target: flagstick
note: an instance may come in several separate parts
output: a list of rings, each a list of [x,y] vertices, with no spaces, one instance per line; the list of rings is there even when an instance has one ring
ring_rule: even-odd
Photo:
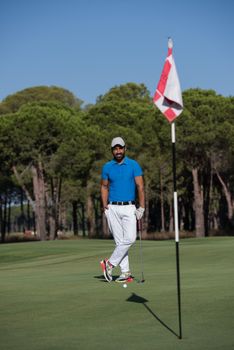
[[[174,195],[174,222],[175,234],[176,254],[177,278],[177,285],[178,305],[179,325],[179,339],[182,339],[182,334],[181,315],[181,303],[180,282],[180,273],[179,252],[179,237],[178,216],[178,206],[177,195],[176,174],[176,161],[175,132],[175,125],[174,121],[171,125],[172,148],[173,174]]]

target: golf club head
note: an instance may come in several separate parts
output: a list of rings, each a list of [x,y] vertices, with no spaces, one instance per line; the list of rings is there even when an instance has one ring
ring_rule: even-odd
[[[136,282],[140,284],[145,282],[145,279],[140,279],[142,280],[139,280]]]

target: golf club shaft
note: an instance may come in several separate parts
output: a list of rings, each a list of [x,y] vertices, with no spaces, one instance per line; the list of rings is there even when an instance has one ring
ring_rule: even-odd
[[[142,244],[142,220],[140,219],[141,220],[137,220],[137,224],[139,236],[140,244],[140,258],[141,274],[141,281],[144,281],[144,272],[143,261]]]

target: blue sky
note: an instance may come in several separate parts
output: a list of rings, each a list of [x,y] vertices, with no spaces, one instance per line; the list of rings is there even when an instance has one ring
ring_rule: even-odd
[[[129,82],[144,83],[152,95],[158,82],[167,52],[167,37],[172,36],[174,43],[174,56],[181,83],[182,90],[199,87],[205,89],[212,89],[225,96],[234,95],[234,0],[160,0],[34,0],[0,0],[0,38],[1,48],[0,71],[0,100],[11,94],[29,87],[43,85],[56,85],[67,89],[86,103],[95,103],[97,97],[106,93],[111,87]]]

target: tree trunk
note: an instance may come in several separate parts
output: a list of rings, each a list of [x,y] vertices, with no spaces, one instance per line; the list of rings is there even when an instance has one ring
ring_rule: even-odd
[[[185,210],[183,202],[181,205],[179,218],[180,222],[179,227],[180,231],[183,231],[184,230],[185,214]]]
[[[227,203],[228,211],[228,219],[231,220],[233,216],[233,205],[231,193],[228,187],[225,183],[224,181],[217,170],[216,168],[215,170],[216,174],[222,186],[225,197]]]
[[[21,216],[22,231],[25,232],[25,220],[24,205],[24,193],[22,188],[21,187],[20,196],[20,208],[21,214],[20,218]]]
[[[45,204],[46,206],[45,199],[45,186],[43,172],[42,166],[41,162],[38,162],[37,166],[32,165],[31,169],[33,178],[33,187],[35,198],[35,212],[36,230],[37,234],[40,238],[40,240],[46,240],[46,215]]]
[[[62,206],[60,202],[59,211],[59,225],[62,230],[62,231],[66,231],[67,227],[67,211],[65,205],[66,204],[62,204]]]
[[[50,185],[50,189],[47,181],[45,184],[45,206],[46,210],[45,211],[46,219],[46,223],[48,231],[49,239],[52,240],[54,236],[55,232],[55,219],[53,213],[53,207],[54,205],[53,200],[54,192],[53,183],[53,179],[51,179]]]
[[[213,184],[213,177],[214,177],[212,164],[211,163],[211,168],[210,187],[210,206],[211,208],[209,214],[209,228],[215,231],[218,231],[219,227],[218,218],[218,214],[219,200],[217,200],[217,188],[216,190]]]
[[[87,197],[87,220],[88,234],[89,238],[93,238],[95,235],[95,222],[94,207],[92,198],[89,194]]]
[[[30,204],[28,200],[27,203],[27,220],[26,218],[27,226],[27,230],[30,230],[31,229],[31,225],[30,210]]]
[[[213,217],[213,229],[216,231],[218,231],[219,227],[218,214],[216,209],[215,207],[213,214],[214,212]]]
[[[35,212],[35,202],[31,197],[29,192],[23,182],[20,175],[17,170],[15,165],[14,167],[13,165],[12,169],[15,176],[19,184],[25,193],[26,196],[32,207],[34,212]]]
[[[31,205],[33,212],[33,223],[34,229],[33,227],[34,232],[36,232],[35,221],[36,215],[35,210],[36,212],[36,207],[35,200],[33,200],[30,194],[22,180],[21,176],[18,172],[16,166],[13,166],[12,169],[15,176],[19,185],[20,185],[25,194],[28,201],[28,213],[30,212],[29,209],[29,204]],[[27,220],[28,228],[29,230],[30,228],[30,223],[29,214]],[[31,172],[33,173],[33,171],[31,168]]]
[[[78,217],[77,215],[78,203],[77,201],[73,201],[72,204],[72,210],[73,226],[73,231],[74,235],[78,236]]]
[[[54,210],[55,228],[53,240],[54,239],[57,237],[58,230],[60,229],[59,225],[60,221],[60,214],[61,196],[62,182],[62,178],[58,178],[56,184],[56,190],[54,200]]]
[[[10,197],[8,203],[7,218],[7,233],[9,234],[11,231],[11,199]]]
[[[1,209],[1,242],[3,243],[5,242],[6,228],[7,212],[7,197],[5,193],[5,195],[3,209],[3,213]],[[2,209],[2,206],[1,207]]]
[[[59,228],[59,216],[60,210],[59,212],[61,194],[61,190],[62,182],[61,178],[51,178],[50,181],[50,192],[47,188],[46,194],[47,204],[47,214],[49,218],[49,224],[50,240],[52,240],[56,239]],[[48,209],[48,205],[49,203],[49,207]]]
[[[2,225],[3,219],[2,204],[2,197],[0,197],[0,225],[1,239],[1,243],[4,243],[2,232]]]
[[[197,167],[192,169],[193,183],[194,192],[195,218],[195,223],[196,237],[204,237],[205,235],[204,215],[204,206],[203,189],[201,185],[199,183],[198,175],[198,171]]]
[[[100,205],[100,199],[98,199],[92,198],[93,202],[94,212],[94,225],[95,235],[96,237],[100,237],[102,234],[102,223],[100,219],[100,215],[99,215],[101,210]]]
[[[211,199],[211,195],[212,187],[211,189],[212,183],[212,172],[211,167],[207,167],[206,173],[204,177],[205,179],[204,183],[203,181],[204,194],[203,192],[204,200],[204,218],[205,232],[205,236],[208,236],[209,232],[210,225],[209,220],[210,222],[210,209]]]
[[[82,228],[82,232],[84,238],[86,235],[85,219],[85,208],[84,203],[81,203],[81,212],[82,218],[81,216]]]

